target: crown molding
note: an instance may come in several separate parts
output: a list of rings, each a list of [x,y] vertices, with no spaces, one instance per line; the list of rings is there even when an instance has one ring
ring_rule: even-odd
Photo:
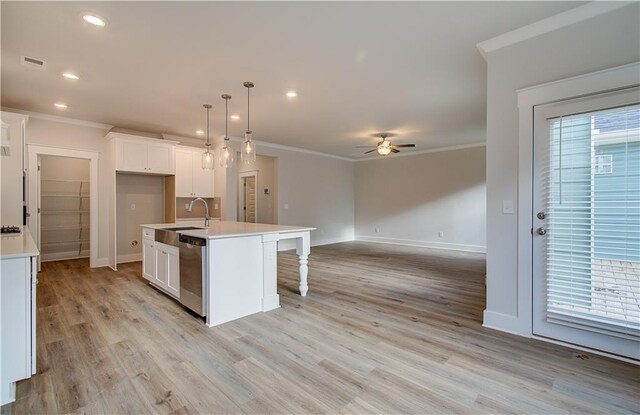
[[[539,36],[589,19],[615,10],[631,4],[636,4],[638,1],[593,1],[586,4],[533,23],[495,37],[481,42],[476,45],[483,58],[487,60],[488,54],[501,49]]]
[[[20,114],[27,115],[32,118],[69,124],[82,126],[109,130],[115,127],[111,125],[89,121],[47,114],[6,107],[2,107],[2,111],[6,111]]]
[[[431,153],[436,153],[440,152],[460,150],[464,149],[480,147],[486,147],[486,142],[478,142],[475,143],[443,147],[424,150],[411,152],[407,152],[398,154],[394,154],[392,158],[414,156]],[[353,161],[359,162],[379,160],[385,160],[388,156],[380,157],[382,156],[370,156],[370,157],[355,159]]]
[[[325,157],[346,161],[356,161],[355,159],[317,151],[304,149],[285,145],[276,144],[258,140],[254,140],[255,144],[270,148],[290,151]]]

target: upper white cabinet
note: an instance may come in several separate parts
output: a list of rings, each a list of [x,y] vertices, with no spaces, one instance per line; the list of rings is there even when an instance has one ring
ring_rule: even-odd
[[[214,172],[211,170],[206,170],[202,169],[201,162],[202,150],[184,147],[177,147],[176,152],[175,187],[176,193],[176,197],[191,197],[214,198]]]
[[[107,137],[115,140],[116,165],[116,171],[154,174],[171,175],[175,174],[175,154],[176,142],[151,138],[139,137],[118,133],[110,133]]]

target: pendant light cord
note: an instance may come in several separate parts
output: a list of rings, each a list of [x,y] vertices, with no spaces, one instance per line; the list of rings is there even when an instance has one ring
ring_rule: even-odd
[[[248,96],[247,103],[247,131],[251,131],[250,128],[250,89],[251,88],[247,87],[247,92]]]
[[[210,108],[207,108],[207,147],[211,146],[210,145],[209,130],[209,118]]]
[[[225,140],[228,141],[228,98],[225,98]]]

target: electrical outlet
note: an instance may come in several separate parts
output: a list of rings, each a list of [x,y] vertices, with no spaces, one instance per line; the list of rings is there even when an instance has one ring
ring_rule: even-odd
[[[444,235],[445,234],[441,231],[438,232],[438,237],[442,238]]]
[[[214,204],[214,209],[217,210],[219,209],[219,205],[217,204],[218,203]]]
[[[377,227],[375,227],[374,230],[375,233],[379,233],[380,231],[381,230]]]
[[[285,203],[284,205],[284,209],[288,209],[289,208],[289,204]]]
[[[130,208],[133,212],[136,208],[136,205],[135,204],[131,204]]]
[[[185,203],[185,210],[188,210],[189,208],[189,203]]]

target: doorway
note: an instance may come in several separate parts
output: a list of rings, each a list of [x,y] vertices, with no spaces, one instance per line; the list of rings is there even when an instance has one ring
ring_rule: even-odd
[[[635,87],[534,107],[534,165],[532,235],[533,257],[533,334],[634,359],[640,359],[640,119],[639,88]]]
[[[239,194],[238,217],[240,222],[246,222],[257,223],[257,200],[258,198],[257,193],[258,171],[251,171],[249,172],[243,172],[239,174]]]
[[[90,198],[90,160],[76,158],[46,155],[38,156],[39,179],[38,210],[40,229],[40,257],[42,262],[83,258],[88,258],[90,253],[90,213],[91,209]]]
[[[43,253],[43,242],[48,243],[56,240],[49,240],[45,233],[49,232],[56,233],[55,225],[63,229],[74,237],[74,248],[67,252],[75,252],[76,247],[80,255],[86,256],[87,250],[91,268],[98,266],[98,153],[29,144],[27,148],[28,163],[27,176],[27,218],[28,224],[39,250]],[[88,175],[77,178],[65,179],[67,172],[62,172],[57,176],[53,175],[51,184],[41,184],[41,170],[42,159],[50,160],[46,157],[55,157],[52,167],[54,174],[62,166],[73,164],[77,167],[88,164]],[[53,212],[44,215],[72,215],[66,210],[75,211],[74,223],[68,220],[63,222],[50,224],[47,220],[42,224],[42,210],[48,206]],[[61,199],[57,202],[42,201],[48,199]],[[50,230],[43,230],[43,225],[51,226]],[[82,240],[82,244],[76,241],[76,234]],[[42,254],[38,259],[39,263],[43,258]],[[69,182],[57,181],[53,180],[69,180]],[[82,210],[82,217],[78,214]],[[50,258],[55,259],[54,254]]]

